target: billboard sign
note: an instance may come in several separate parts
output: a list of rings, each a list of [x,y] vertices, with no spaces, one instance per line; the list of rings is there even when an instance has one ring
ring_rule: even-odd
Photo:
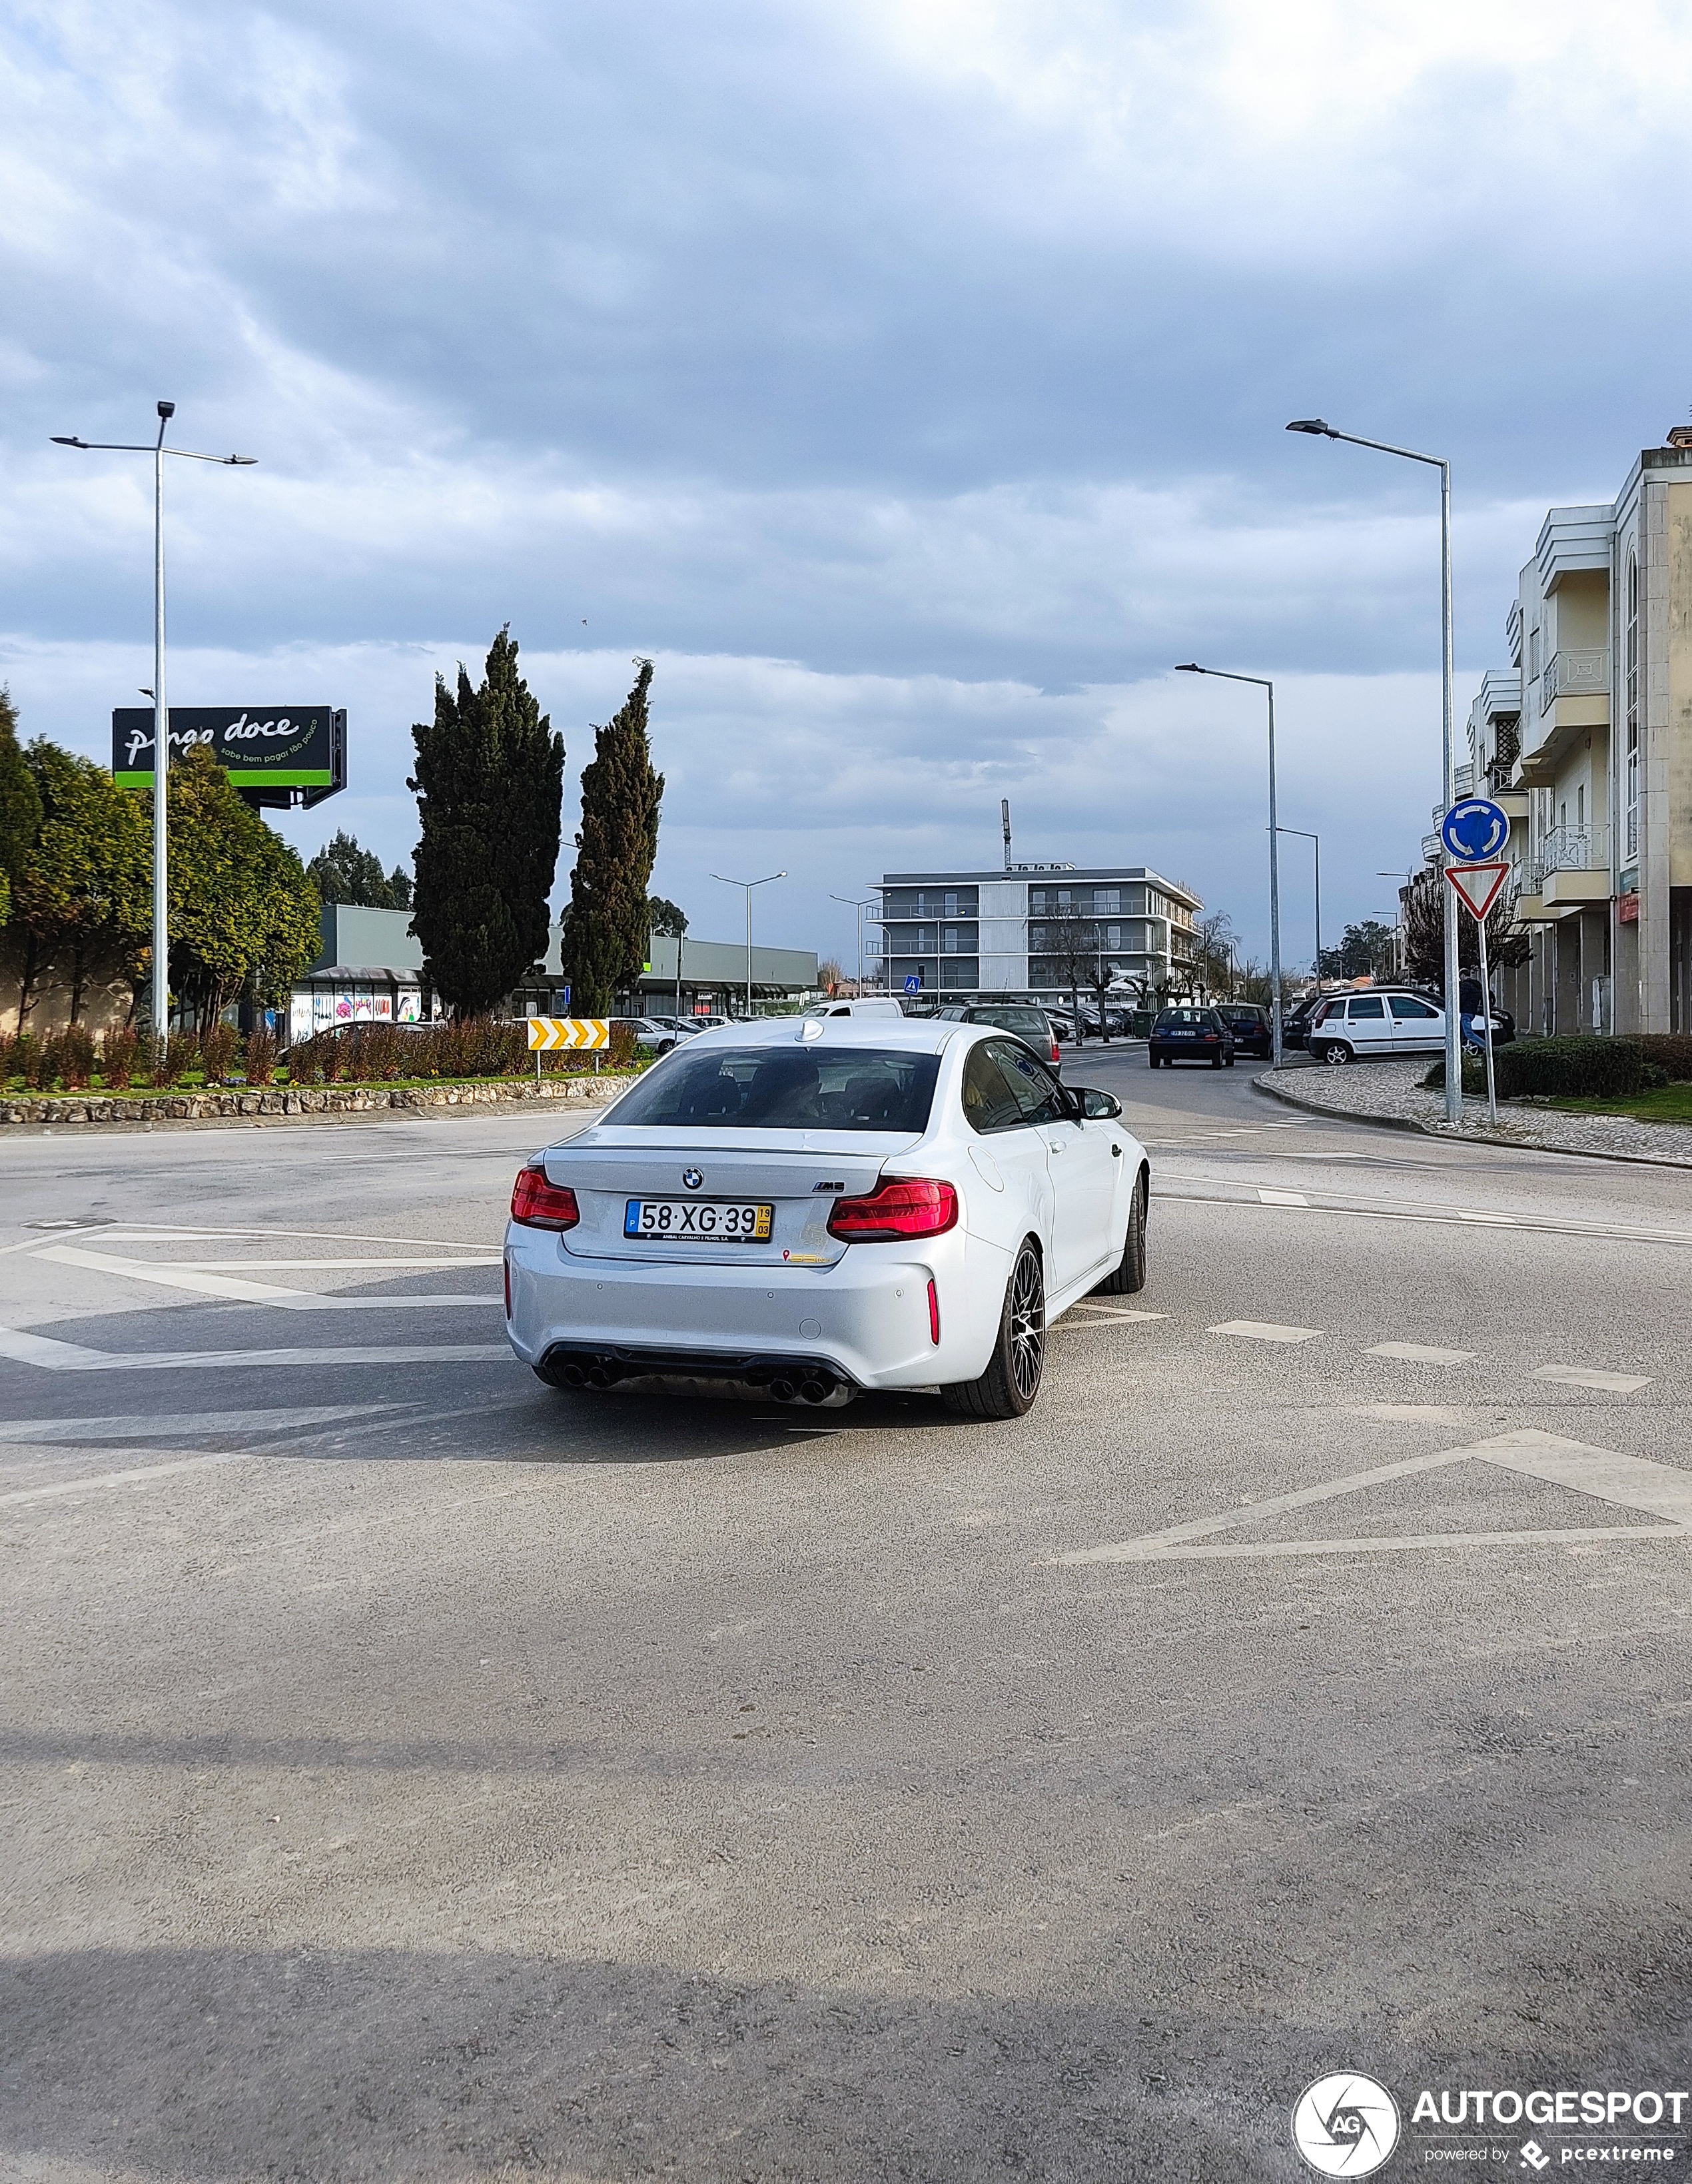
[[[330,789],[344,782],[344,765],[337,769],[337,717],[332,706],[320,705],[170,708],[170,744],[173,765],[195,745],[207,745],[237,788],[249,790]],[[113,713],[112,772],[116,784],[128,788],[146,789],[153,787],[155,716],[152,707],[115,709]],[[275,800],[284,804],[293,800],[285,794]]]

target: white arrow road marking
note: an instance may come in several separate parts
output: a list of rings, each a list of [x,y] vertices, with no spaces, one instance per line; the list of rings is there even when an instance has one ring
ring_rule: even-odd
[[[419,1406],[385,1402],[327,1407],[259,1409],[193,1413],[63,1418],[0,1422],[0,1442],[36,1445],[104,1443],[116,1440],[170,1440],[248,1432],[276,1433],[342,1422]]]
[[[346,1346],[114,1354],[27,1332],[0,1327],[0,1357],[53,1371],[138,1371],[189,1369],[247,1370],[300,1367],[323,1368],[382,1365],[429,1367],[448,1363],[516,1362],[507,1344]]]
[[[1494,1435],[1472,1445],[1413,1457],[1255,1502],[1127,1541],[1075,1551],[1051,1558],[1058,1565],[1286,1557],[1492,1545],[1557,1545],[1599,1540],[1685,1540],[1692,1538],[1692,1472],[1581,1444],[1532,1428]],[[1332,1538],[1321,1540],[1196,1544],[1211,1535],[1471,1459],[1670,1521],[1661,1525]]]
[[[204,1468],[253,1460],[253,1452],[235,1451],[203,1454],[150,1466],[136,1467],[0,1495],[0,1509],[71,1496],[113,1486],[144,1485]]]
[[[1597,1369],[1553,1363],[1535,1370],[1534,1379],[1562,1384],[1621,1394],[1633,1393],[1650,1384],[1650,1376],[1637,1376]]]
[[[1364,1355],[1405,1362],[1441,1364],[1455,1364],[1469,1361],[1476,1354],[1470,1351],[1399,1342],[1388,1342],[1372,1346]]]
[[[1309,1200],[1303,1193],[1291,1190],[1272,1189],[1259,1186],[1257,1190],[1257,1199],[1262,1205],[1305,1207],[1309,1205]]]
[[[39,1258],[118,1277],[223,1300],[262,1304],[288,1310],[382,1310],[495,1306],[502,1301],[497,1295],[362,1297],[288,1289],[173,1263],[142,1262],[64,1245],[52,1247],[36,1255]]]
[[[1264,1341],[1289,1344],[1300,1344],[1318,1337],[1320,1330],[1245,1320],[1216,1323],[1206,1330],[1213,1334],[1224,1334]]]

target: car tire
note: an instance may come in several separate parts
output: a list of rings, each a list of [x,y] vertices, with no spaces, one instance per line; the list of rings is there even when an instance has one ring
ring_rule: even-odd
[[[1006,1420],[1026,1415],[1037,1397],[1043,1373],[1046,1334],[1043,1266],[1032,1239],[1024,1239],[1008,1282],[999,1329],[987,1368],[977,1379],[944,1386],[941,1392],[947,1408],[958,1415],[980,1420]]]
[[[1225,1067],[1233,1067],[1236,1063],[1236,1056],[1233,1054],[1228,1054],[1225,1058]]]
[[[1160,1067],[1161,1057],[1154,1050],[1149,1050],[1149,1067],[1155,1070]]]
[[[1098,1295],[1136,1294],[1144,1287],[1147,1277],[1146,1237],[1148,1205],[1148,1178],[1143,1171],[1135,1185],[1122,1256],[1116,1268],[1098,1286]]]
[[[1326,1065],[1331,1067],[1344,1066],[1352,1061],[1352,1054],[1349,1046],[1340,1042],[1323,1042],[1319,1050],[1319,1059]]]

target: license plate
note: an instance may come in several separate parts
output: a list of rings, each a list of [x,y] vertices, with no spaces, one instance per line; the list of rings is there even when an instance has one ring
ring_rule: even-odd
[[[626,1203],[625,1237],[661,1240],[768,1241],[771,1232],[773,1206],[768,1203],[632,1198]]]

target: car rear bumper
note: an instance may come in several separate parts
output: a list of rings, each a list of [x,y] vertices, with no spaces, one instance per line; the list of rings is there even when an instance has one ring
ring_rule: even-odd
[[[598,1361],[614,1379],[640,1373],[723,1378],[763,1385],[784,1367],[830,1370],[848,1385],[867,1390],[931,1386],[978,1376],[991,1347],[1009,1268],[1006,1254],[960,1231],[905,1246],[854,1245],[829,1268],[780,1268],[571,1257],[553,1234],[510,1224],[505,1243],[510,1293],[509,1339],[516,1356],[533,1367]],[[934,1281],[942,1340],[932,1340],[927,1286]],[[973,1296],[991,1297],[992,1326],[969,1307]]]

